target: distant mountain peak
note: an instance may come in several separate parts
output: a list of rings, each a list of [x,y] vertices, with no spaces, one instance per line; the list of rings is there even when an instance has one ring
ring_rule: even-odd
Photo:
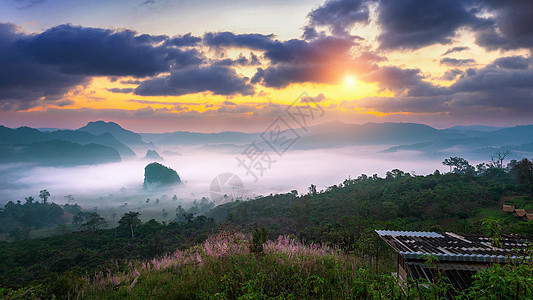
[[[125,130],[123,127],[116,123],[111,121],[110,122],[102,121],[104,120],[99,120],[97,121],[88,122],[86,126],[82,127],[83,128],[89,127],[93,127],[112,128]]]
[[[114,122],[106,122],[102,120],[90,122],[85,126],[80,128],[76,131],[86,131],[92,134],[99,135],[106,133],[113,135],[116,139],[123,143],[127,145],[142,145],[146,144],[142,139],[140,135],[124,128],[118,124]]]

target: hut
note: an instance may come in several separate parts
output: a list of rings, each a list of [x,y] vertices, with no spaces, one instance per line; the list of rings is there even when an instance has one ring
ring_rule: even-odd
[[[397,264],[397,276],[402,284],[406,282],[408,278],[417,279],[424,279],[430,282],[434,282],[436,278],[436,269],[440,270],[440,273],[447,277],[457,291],[461,291],[469,287],[473,281],[472,276],[480,270],[489,266],[493,263],[505,264],[525,256],[525,242],[533,242],[533,236],[502,235],[501,248],[493,248],[488,237],[480,235],[461,235],[449,232],[444,233],[430,232],[404,231],[376,230],[376,233],[395,251]],[[428,255],[436,257],[438,261],[435,267],[426,266],[425,262]],[[448,298],[453,298],[453,294],[448,294]]]

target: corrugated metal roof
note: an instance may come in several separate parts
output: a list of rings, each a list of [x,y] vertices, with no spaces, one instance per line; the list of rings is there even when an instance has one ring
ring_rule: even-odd
[[[411,231],[405,231],[385,230],[375,230],[376,233],[381,236],[401,236],[422,237],[444,237],[440,234],[435,232]]]
[[[501,248],[493,248],[488,237],[477,235],[461,235],[448,232],[441,234],[433,232],[400,231],[376,230],[376,233],[396,251],[402,255],[405,259],[416,260],[424,260],[427,255],[434,255],[441,261],[470,262],[477,262],[481,263],[498,262],[502,263],[521,258],[525,256],[524,250],[526,241],[533,242],[533,236],[502,235]]]

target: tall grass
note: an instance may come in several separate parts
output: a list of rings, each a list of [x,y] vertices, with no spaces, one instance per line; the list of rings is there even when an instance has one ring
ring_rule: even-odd
[[[54,284],[45,287],[39,286],[28,290],[13,292],[7,298],[48,298],[55,297],[61,299],[442,299],[446,293],[446,284],[441,286],[426,282],[409,282],[400,286],[395,277],[377,272],[368,268],[368,263],[360,260],[354,255],[337,248],[321,244],[305,244],[288,236],[280,236],[274,241],[268,241],[262,245],[262,251],[256,252],[250,236],[230,227],[226,227],[217,234],[210,236],[206,241],[185,251],[177,251],[166,256],[146,261],[132,261],[121,267],[113,266],[113,270],[122,269],[123,271],[106,272],[84,277],[64,276]],[[522,288],[522,295],[530,294]],[[475,295],[484,295],[478,289]],[[486,289],[481,285],[481,291]]]

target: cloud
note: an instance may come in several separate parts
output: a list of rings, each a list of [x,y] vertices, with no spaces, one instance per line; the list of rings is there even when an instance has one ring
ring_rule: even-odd
[[[392,0],[381,0],[379,3],[379,15],[378,19],[382,29],[382,33],[378,38],[381,49],[415,49],[438,43],[442,44],[446,44],[450,43],[456,32],[460,28],[464,26],[477,26],[481,25],[482,21],[476,17],[473,9],[468,7],[470,1],[458,0],[435,0],[431,1],[423,0],[406,0],[402,1]]]
[[[524,89],[533,92],[533,88],[531,84],[533,81],[533,69],[506,69],[498,68],[494,63],[484,68],[476,70],[470,69],[459,79],[449,87],[453,92],[466,92],[481,91],[489,93],[494,93],[504,88],[517,89]],[[508,95],[509,98],[512,95]]]
[[[476,60],[472,59],[462,59],[448,58],[444,58],[440,60],[440,64],[445,65],[456,67],[461,66],[474,64]]]
[[[41,101],[59,101],[63,96],[76,87],[88,84],[92,76],[109,76],[116,81],[117,76],[143,77],[156,75],[173,70],[195,66],[203,62],[202,54],[195,49],[181,50],[163,43],[169,37],[158,35],[137,35],[134,31],[124,30],[115,31],[107,29],[89,28],[67,24],[50,28],[39,34],[25,34],[12,24],[0,23],[0,110],[23,110],[45,104]],[[109,89],[113,92],[128,93],[130,89]],[[139,81],[127,81],[132,84],[139,84]]]
[[[533,2],[525,0],[504,1],[492,0],[477,1],[479,5],[490,13],[492,22],[490,26],[484,28],[476,33],[476,43],[491,50],[498,49],[503,49],[507,50],[521,48],[533,48],[533,31],[530,29],[533,28]]]
[[[109,88],[105,90],[112,92],[113,93],[123,93],[127,94],[133,92],[134,89],[132,88]]]
[[[399,96],[397,97],[369,97],[356,101],[357,106],[367,109],[384,113],[438,113],[449,110],[447,103],[452,98],[448,96],[428,97],[421,97]]]
[[[270,48],[274,42],[273,39],[274,35],[252,34],[237,34],[230,32],[218,32],[216,33],[206,33],[203,38],[204,43],[209,46],[214,47],[241,48],[245,48],[255,50],[266,50]]]
[[[20,5],[17,6],[17,9],[26,9],[31,8],[37,5],[41,4],[45,2],[45,0],[13,0]]]
[[[356,73],[363,74],[368,72],[377,68],[375,62],[382,60],[383,58],[377,55],[366,52],[357,57],[353,57],[350,51],[356,44],[352,37],[345,38],[333,37],[323,37],[308,41],[295,39],[283,42],[276,42],[264,53],[264,57],[270,60],[270,66],[266,69],[258,68],[256,73],[252,79],[252,83],[260,83],[268,87],[282,88],[293,83],[302,83],[306,82],[321,83],[339,83],[348,73]]]
[[[53,103],[54,105],[59,107],[63,107],[74,104],[75,103],[74,101],[69,99],[65,99],[65,100],[56,101]]]
[[[463,74],[463,71],[458,69],[453,69],[446,71],[444,75],[443,74],[443,79],[450,81],[454,80],[458,77],[456,76]]]
[[[143,81],[139,80],[124,80],[120,82],[123,84],[128,84],[137,85],[141,83]]]
[[[263,57],[268,60],[270,64],[267,68],[258,68],[251,81],[252,84],[261,84],[268,87],[282,88],[291,84],[308,82],[319,83],[337,83],[349,73],[366,73],[376,68],[375,62],[384,60],[384,58],[370,52],[363,52],[359,57],[353,57],[351,50],[357,43],[358,37],[346,36],[342,37],[334,36],[320,36],[309,41],[301,39],[292,39],[285,41],[274,40],[272,35],[252,34],[237,34],[229,32],[221,32],[217,33],[208,33],[204,35],[204,44],[220,49],[231,48],[244,48],[263,52]],[[217,65],[237,65],[238,61],[225,59],[213,63]],[[245,63],[243,59],[241,64]]]
[[[442,56],[444,56],[452,53],[459,52],[471,49],[468,47],[464,47],[458,46],[460,47],[454,47],[448,50],[441,55]]]
[[[250,57],[249,59],[244,56],[241,53],[237,59],[232,59],[228,58],[219,60],[215,60],[212,64],[213,65],[228,66],[254,66],[261,65],[261,63],[258,57],[252,52],[250,52]]]
[[[195,50],[184,51],[174,48],[164,46],[155,46],[152,42],[161,40],[160,36],[153,37],[146,35],[136,36],[135,32],[127,30],[121,31],[114,31],[106,29],[79,27],[67,24],[51,28],[37,35],[21,39],[17,44],[26,56],[40,63],[57,66],[64,74],[73,74],[107,76],[130,76],[139,77],[152,76],[164,72],[168,72],[171,66],[185,66],[196,65],[202,62],[199,52]]]
[[[386,66],[375,70],[360,78],[368,82],[377,82],[381,89],[387,89],[394,92],[398,95],[418,97],[423,96],[432,96],[441,94],[446,92],[444,89],[437,87],[430,83],[423,80],[424,78],[420,73],[420,69],[404,69],[397,67],[392,67]]]
[[[131,99],[126,101],[131,102],[145,104],[155,104],[174,105],[200,105],[197,103],[188,102],[168,101],[163,101],[145,100]]]
[[[176,96],[209,91],[216,95],[234,95],[238,94],[245,95],[251,95],[255,94],[253,86],[248,83],[248,78],[244,78],[239,76],[234,69],[220,66],[209,66],[205,67],[200,67],[192,69],[181,69],[173,70],[170,75],[146,80],[141,83],[135,90],[135,94],[143,96],[153,96],[172,95]]]
[[[187,33],[187,34],[175,37],[172,38],[166,41],[165,44],[167,46],[176,46],[178,47],[193,46],[197,45],[202,40],[200,37],[192,36],[191,33]]]
[[[334,36],[350,36],[349,32],[355,23],[367,23],[369,20],[369,10],[367,1],[355,0],[328,0],[321,6],[315,9],[308,14],[309,24],[305,29],[307,31],[303,34],[308,38],[313,38],[317,36],[315,27],[320,26],[325,26],[329,28]]]
[[[24,55],[24,49],[21,49],[19,42],[27,36],[20,33],[14,24],[0,24],[0,110],[24,110],[42,104],[41,100],[45,100],[49,101],[60,100],[65,93],[75,86],[87,84],[90,80],[86,77],[81,75],[69,75],[62,73],[57,66],[45,64],[29,59]]]
[[[497,59],[493,62],[493,65],[499,68],[508,69],[527,69],[531,64],[531,59],[520,56],[511,56],[509,57],[501,57]]]
[[[371,97],[356,101],[359,107],[386,113],[400,113],[404,112],[417,113],[431,113],[459,115],[463,117],[489,118],[510,119],[517,117],[523,118],[528,115],[533,114],[533,101],[531,95],[533,95],[533,69],[529,67],[529,58],[517,56],[501,58],[482,68],[476,69],[469,69],[464,72],[451,70],[450,76],[455,77],[461,73],[460,78],[449,87],[426,87],[421,81],[422,77],[416,70],[380,69],[370,79],[379,81],[388,88],[396,89],[397,93],[396,97]],[[401,92],[404,87],[409,92]]]

